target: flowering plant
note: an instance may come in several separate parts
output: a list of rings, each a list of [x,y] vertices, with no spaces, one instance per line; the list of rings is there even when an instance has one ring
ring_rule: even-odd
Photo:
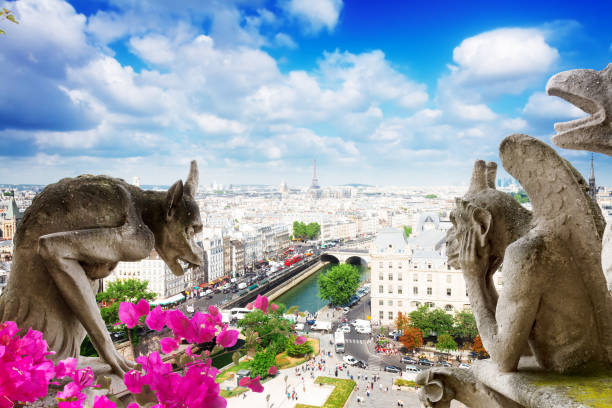
[[[119,307],[119,319],[130,328],[138,325],[141,317],[145,316],[145,323],[150,329],[160,332],[166,325],[174,335],[160,340],[162,353],[167,354],[177,349],[184,339],[188,344],[182,359],[182,374],[173,371],[171,364],[164,363],[158,351],[138,357],[136,369],[126,372],[123,380],[128,390],[133,393],[140,404],[160,408],[204,408],[226,408],[226,400],[219,395],[219,385],[214,382],[219,371],[211,365],[210,353],[206,351],[201,354],[194,354],[190,345],[215,341],[218,348],[230,348],[236,344],[239,332],[228,328],[222,321],[221,315],[217,308],[210,306],[207,314],[196,312],[190,320],[179,310],[165,311],[158,306],[151,310],[147,300],[141,300],[136,304],[124,302]],[[77,361],[74,357],[63,360],[56,365],[47,357],[53,354],[40,332],[30,329],[22,338],[17,334],[19,329],[14,321],[0,322],[0,408],[9,408],[19,404],[31,403],[47,395],[49,383],[58,384],[57,380],[63,379],[69,381],[56,396],[59,408],[81,408],[86,400],[85,388],[96,387],[91,367],[77,369]],[[269,303],[266,297],[258,295],[256,301],[248,306],[267,312],[276,310],[276,305]],[[95,396],[92,408],[115,408],[117,404],[104,396]],[[263,392],[259,376],[252,379],[242,379],[240,383],[255,392]],[[277,373],[277,367],[270,367],[268,374],[273,375]],[[126,408],[137,408],[138,404],[132,403]],[[296,343],[302,342],[304,338],[298,337]]]

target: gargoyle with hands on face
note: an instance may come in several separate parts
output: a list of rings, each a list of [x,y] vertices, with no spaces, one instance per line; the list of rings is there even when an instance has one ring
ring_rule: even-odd
[[[166,192],[144,191],[119,179],[102,176],[85,176],[63,179],[46,187],[32,202],[16,232],[14,259],[7,287],[0,298],[0,321],[13,320],[24,331],[31,327],[42,332],[51,349],[57,353],[52,357],[56,362],[69,357],[78,357],[81,343],[87,333],[97,351],[114,372],[121,375],[135,364],[125,360],[115,349],[100,314],[95,298],[101,278],[107,277],[120,261],[137,261],[149,256],[154,248],[176,276],[185,273],[179,259],[192,267],[203,263],[202,252],[194,243],[193,238],[202,228],[199,210],[194,198],[198,184],[198,165],[193,161],[185,185],[180,179]]]
[[[599,209],[586,194],[586,183],[576,170],[547,145],[526,135],[511,135],[500,144],[500,155],[505,169],[519,181],[529,196],[534,209],[533,214],[522,207],[509,195],[494,189],[496,164],[479,161],[475,164],[469,191],[457,204],[451,215],[453,226],[447,235],[447,252],[449,265],[463,271],[468,293],[484,346],[501,371],[516,371],[521,355],[530,347],[538,362],[545,369],[563,372],[593,360],[612,361],[612,299],[607,291],[600,263],[601,239],[604,223]],[[505,283],[499,295],[493,286],[492,277],[500,266]]]

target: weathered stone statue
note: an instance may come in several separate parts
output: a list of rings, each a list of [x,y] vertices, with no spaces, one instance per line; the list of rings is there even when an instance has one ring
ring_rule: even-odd
[[[560,73],[552,77],[547,84],[546,89],[549,95],[559,96],[590,114],[588,117],[569,122],[554,124],[558,133],[551,139],[557,146],[571,149],[586,150],[603,153],[612,156],[612,62],[602,71],[583,69],[573,70]],[[604,234],[602,248],[602,265],[608,284],[608,288],[612,291],[612,223],[609,223]]]
[[[510,195],[494,190],[496,164],[476,161],[469,190],[450,215],[454,226],[447,234],[448,264],[463,271],[469,297],[483,344],[494,363],[483,380],[484,369],[460,376],[453,369],[435,369],[417,379],[423,384],[422,398],[431,406],[444,407],[449,399],[447,387],[453,388],[454,398],[461,397],[472,406],[515,406],[520,394],[510,401],[503,400],[525,385],[517,385],[523,378],[510,375],[496,387],[495,392],[481,384],[488,379],[503,377],[503,373],[516,371],[522,356],[533,353],[538,367],[546,371],[565,372],[592,362],[612,363],[612,298],[607,290],[601,266],[601,238],[605,224],[598,206],[588,196],[586,182],[572,166],[547,145],[532,137],[516,134],[504,139],[500,147],[500,155],[504,168],[519,181],[529,196],[534,209],[533,214],[522,207]],[[492,277],[499,267],[505,282],[499,295],[492,284]]]
[[[14,238],[15,250],[11,274],[5,290],[0,298],[0,321],[14,320],[24,331],[31,327],[42,332],[51,349],[57,353],[52,357],[56,361],[70,357],[78,357],[81,343],[87,333],[100,356],[120,376],[134,364],[126,360],[116,352],[98,308],[95,297],[100,279],[108,276],[119,261],[138,261],[148,256],[154,248],[176,276],[184,273],[180,260],[192,266],[203,264],[203,259],[192,238],[202,229],[199,210],[194,198],[198,184],[198,165],[193,161],[185,184],[179,180],[166,192],[144,191],[119,179],[102,176],[83,175],[76,178],[67,178],[46,187],[35,199],[27,210]]]

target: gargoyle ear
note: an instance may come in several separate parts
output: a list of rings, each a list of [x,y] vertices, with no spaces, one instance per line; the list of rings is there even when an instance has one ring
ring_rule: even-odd
[[[194,159],[190,165],[190,171],[187,179],[185,183],[185,189],[184,193],[190,197],[194,197],[197,191],[199,180],[199,175],[197,163]]]
[[[472,214],[472,220],[474,224],[474,232],[475,232],[480,246],[483,247],[486,243],[486,238],[491,226],[492,217],[491,213],[487,210],[482,208],[475,208]]]
[[[168,191],[166,197],[166,217],[168,220],[172,218],[179,203],[183,197],[183,184],[182,180],[179,180],[173,184]]]

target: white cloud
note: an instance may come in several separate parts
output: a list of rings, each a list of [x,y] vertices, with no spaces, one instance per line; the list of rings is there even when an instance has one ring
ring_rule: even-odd
[[[521,131],[526,129],[528,125],[526,120],[525,120],[521,118],[511,118],[509,119],[504,119],[501,123],[502,127],[510,131]]]
[[[238,121],[225,119],[209,113],[200,113],[192,115],[200,129],[206,133],[219,134],[231,133],[233,134],[246,132],[246,126],[239,122]]]
[[[282,33],[277,33],[274,37],[274,42],[277,46],[282,47],[293,49],[297,48],[297,45],[293,39],[288,34]]]
[[[549,96],[542,92],[534,92],[529,98],[527,103],[523,109],[523,113],[528,116],[533,117],[552,119],[556,119],[567,118],[567,119],[578,118],[587,115],[584,111],[558,97]]]
[[[304,24],[306,32],[317,33],[324,29],[332,32],[338,21],[343,4],[343,0],[287,0],[280,3],[281,7],[286,11],[289,16],[296,18]]]
[[[498,115],[493,112],[489,107],[483,104],[472,104],[462,103],[458,101],[454,101],[450,107],[450,111],[461,120],[472,121],[491,121],[497,119]]]
[[[154,64],[169,64],[175,59],[174,47],[167,37],[157,34],[153,34],[145,37],[132,37],[129,42],[132,49],[141,59],[148,61]]]

